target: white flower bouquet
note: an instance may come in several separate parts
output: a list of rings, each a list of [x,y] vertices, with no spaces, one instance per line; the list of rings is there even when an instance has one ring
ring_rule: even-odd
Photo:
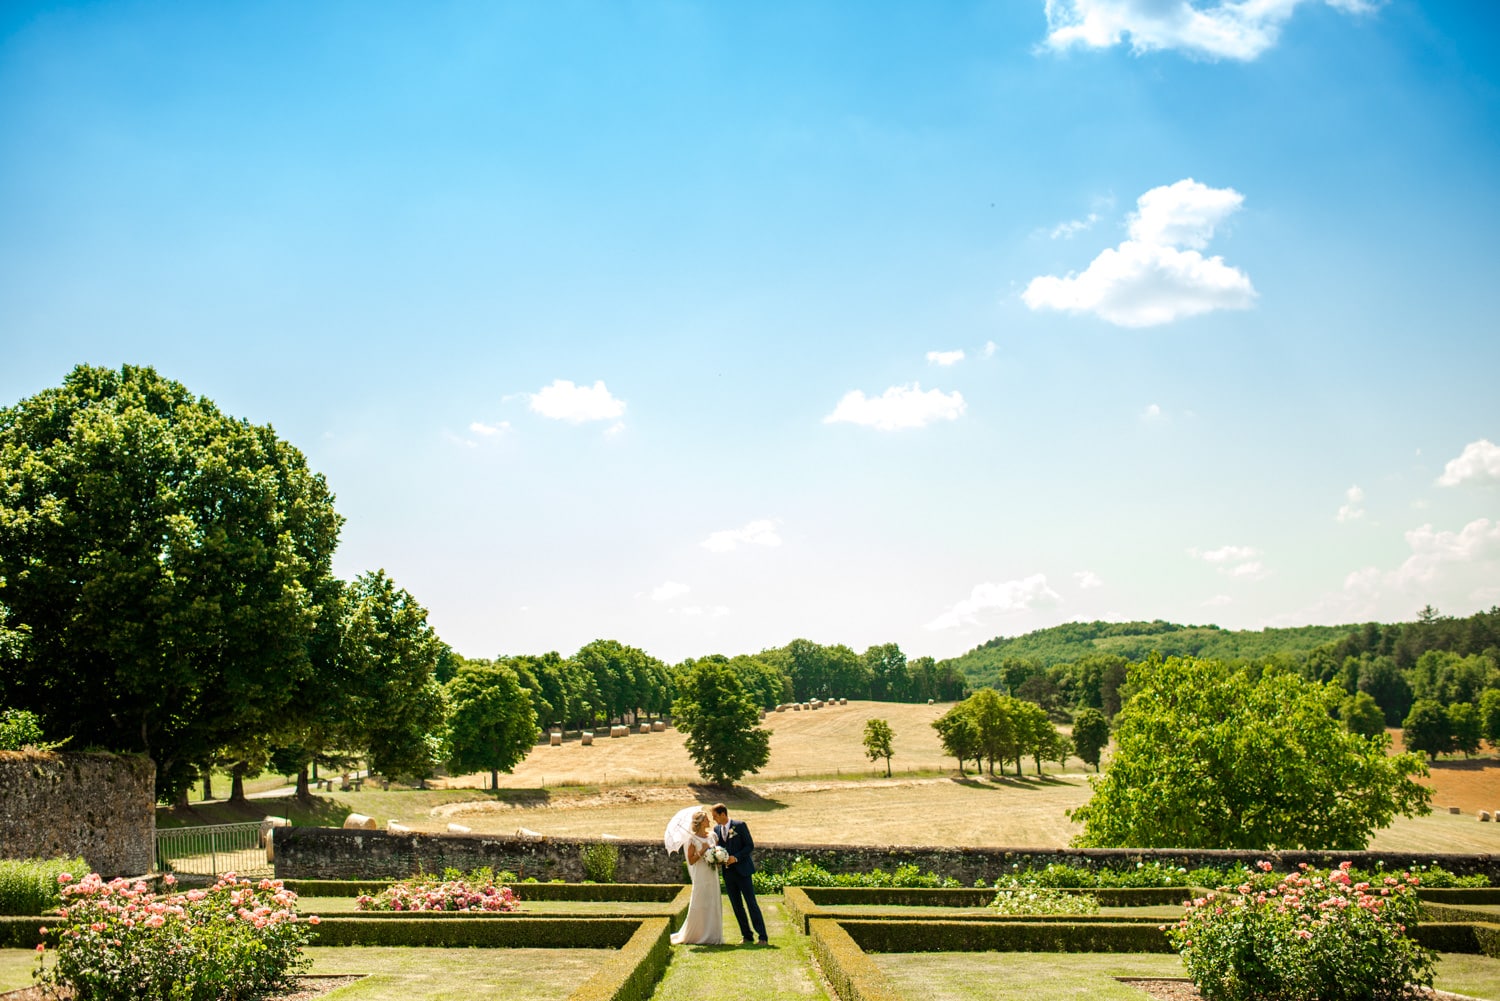
[[[727,850],[720,846],[716,845],[708,849],[706,854],[709,864],[716,868],[721,868],[728,864],[730,856]]]

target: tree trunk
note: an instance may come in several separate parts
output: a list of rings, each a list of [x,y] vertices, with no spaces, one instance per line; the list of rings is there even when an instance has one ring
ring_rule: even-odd
[[[494,769],[491,769],[490,780],[491,784],[490,789],[494,790],[498,789],[498,770]]]
[[[305,764],[298,771],[295,798],[304,803],[310,803],[312,798],[310,793],[309,772],[309,766]]]
[[[244,777],[245,767],[243,763],[238,763],[233,766],[231,773],[232,778],[231,791],[229,799],[231,803],[243,804],[247,802],[244,789]]]
[[[211,780],[211,771],[205,770],[202,774],[203,801],[207,801],[213,799]]]
[[[887,758],[887,778],[893,777],[891,775],[891,769],[890,758]]]

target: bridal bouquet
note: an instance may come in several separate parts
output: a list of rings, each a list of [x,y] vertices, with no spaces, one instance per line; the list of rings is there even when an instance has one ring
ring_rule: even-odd
[[[721,868],[727,864],[730,856],[727,850],[720,846],[713,846],[707,850],[706,854],[709,864],[716,868]]]

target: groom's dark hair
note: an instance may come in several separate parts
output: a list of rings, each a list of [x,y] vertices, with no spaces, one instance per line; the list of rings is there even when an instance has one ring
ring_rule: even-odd
[[[716,816],[721,816],[728,817],[728,812],[727,807],[721,802],[719,803],[715,803],[711,808],[711,813]]]

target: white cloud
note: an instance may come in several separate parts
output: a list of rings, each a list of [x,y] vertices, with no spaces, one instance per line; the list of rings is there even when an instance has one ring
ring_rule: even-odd
[[[682,596],[690,592],[691,588],[687,585],[679,582],[668,580],[654,588],[650,593],[651,600],[657,602],[669,601]]]
[[[1335,519],[1340,522],[1346,522],[1360,519],[1364,517],[1365,511],[1363,507],[1364,491],[1357,485],[1353,485],[1346,492],[1346,503],[1339,508]]]
[[[1486,608],[1494,604],[1494,582],[1500,578],[1500,523],[1481,518],[1470,522],[1457,532],[1436,530],[1429,523],[1403,533],[1410,553],[1398,567],[1388,570],[1373,566],[1347,573],[1340,591],[1326,595],[1313,606],[1284,618],[1287,625],[1309,621],[1352,621],[1376,618],[1397,619],[1412,615],[1427,603],[1452,612],[1464,608]]]
[[[743,546],[779,547],[783,542],[777,531],[778,521],[771,519],[760,519],[748,523],[741,528],[717,531],[710,534],[700,545],[713,552],[731,552]]]
[[[1153,403],[1143,409],[1140,416],[1143,420],[1155,420],[1163,418],[1162,408],[1157,404]]]
[[[1081,590],[1086,590],[1098,588],[1103,586],[1103,581],[1096,573],[1090,570],[1082,570],[1073,573],[1077,587]]]
[[[1205,551],[1195,548],[1188,550],[1189,555],[1210,563],[1218,564],[1248,560],[1258,555],[1258,550],[1253,547],[1246,546],[1226,545],[1216,549]]]
[[[1147,192],[1140,197],[1129,224],[1129,238],[1117,247],[1104,249],[1083,272],[1060,276],[1046,275],[1033,278],[1022,293],[1022,301],[1033,310],[1051,309],[1077,314],[1090,312],[1115,325],[1131,327],[1152,326],[1221,309],[1248,309],[1257,295],[1248,276],[1216,256],[1205,258],[1200,252],[1226,217],[1239,209],[1244,197],[1232,188],[1214,189],[1188,178]]]
[[[1071,239],[1075,234],[1089,230],[1099,221],[1100,217],[1097,213],[1090,212],[1084,219],[1066,221],[1055,226],[1049,233],[1050,239]]]
[[[730,614],[730,609],[726,606],[721,605],[711,606],[690,605],[668,611],[688,617],[699,617],[720,618]]]
[[[1026,611],[1039,604],[1054,604],[1062,599],[1048,584],[1045,574],[1036,574],[1023,579],[1000,583],[986,582],[976,585],[968,598],[961,600],[950,609],[926,624],[925,628],[932,631],[945,630],[979,622],[980,612],[1011,612]]]
[[[926,353],[926,360],[930,363],[945,367],[954,365],[964,360],[965,356],[964,350],[959,349],[947,351],[930,351]]]
[[[1251,61],[1276,44],[1282,26],[1305,0],[1126,0],[1047,0],[1045,9],[1048,25],[1047,46],[1060,51],[1072,47],[1105,48],[1124,43],[1126,35],[1135,54],[1175,48],[1194,56]],[[1329,6],[1347,13],[1365,13],[1375,9],[1379,0],[1324,0]]]
[[[1449,461],[1442,476],[1436,481],[1439,486],[1452,487],[1468,482],[1500,482],[1500,447],[1486,439],[1481,439],[1467,445],[1458,457]]]
[[[981,356],[986,359],[991,358],[995,355],[998,350],[998,345],[993,340],[989,340],[985,345],[981,352]]]
[[[824,423],[847,422],[886,431],[923,427],[937,420],[955,420],[965,412],[966,404],[960,392],[945,393],[935,389],[923,392],[918,383],[908,386],[892,386],[879,397],[866,397],[861,390],[853,390],[846,394],[831,413],[824,418]]]
[[[486,424],[475,420],[469,426],[470,431],[481,436],[490,437],[502,435],[511,429],[510,421],[502,421],[494,425]]]
[[[1259,580],[1264,578],[1270,574],[1260,561],[1248,561],[1231,567],[1221,568],[1221,572],[1232,577]]]
[[[545,417],[576,423],[619,419],[623,414],[627,404],[611,395],[602,379],[590,386],[579,386],[568,380],[559,379],[533,394],[528,394],[531,410]]]

